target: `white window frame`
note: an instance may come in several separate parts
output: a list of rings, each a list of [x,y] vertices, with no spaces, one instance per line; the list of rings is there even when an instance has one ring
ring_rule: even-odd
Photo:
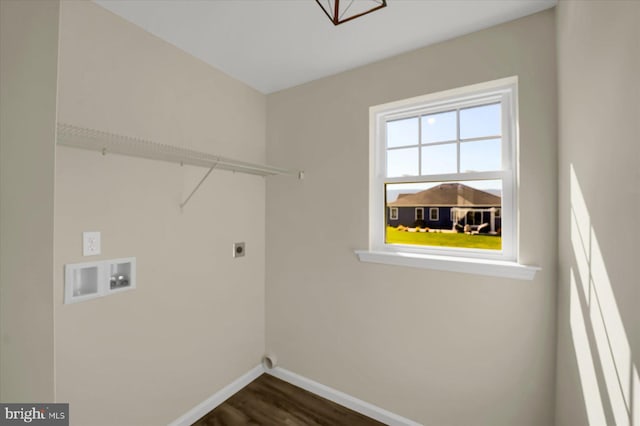
[[[414,219],[415,221],[420,220],[425,220],[424,212],[424,208],[422,207],[416,207],[414,213]],[[418,216],[418,211],[421,211],[421,216],[419,219]]]
[[[517,76],[492,81],[370,107],[369,250],[356,251],[360,260],[445,270],[457,270],[488,275],[531,279],[538,268],[517,264],[517,173],[518,121]],[[502,250],[485,250],[465,248],[385,244],[385,194],[385,184],[410,182],[441,182],[462,181],[467,180],[481,180],[500,179],[502,183]],[[476,172],[393,178],[386,178],[386,123],[390,121],[446,111],[455,108],[464,108],[492,103],[502,102],[502,171]]]
[[[430,209],[429,207],[429,221],[430,221],[434,222],[439,221],[439,208],[435,207],[431,207]],[[432,212],[434,212],[435,210],[435,220],[433,217]]]
[[[389,207],[390,211],[389,212],[389,219],[392,220],[398,220],[399,215],[398,214],[398,207]]]

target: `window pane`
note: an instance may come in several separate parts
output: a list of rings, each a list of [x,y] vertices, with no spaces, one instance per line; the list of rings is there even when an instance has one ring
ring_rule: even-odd
[[[457,173],[457,152],[456,143],[451,144],[447,144],[422,147],[422,175],[452,173]]]
[[[501,156],[501,139],[486,140],[467,142],[462,142],[460,146],[460,172],[485,171],[493,171],[502,169]]]
[[[475,107],[460,110],[460,139],[466,139],[490,136],[499,136],[502,134],[501,129],[501,104],[494,104]]]
[[[387,150],[387,177],[415,176],[418,175],[418,147],[414,148]]]
[[[456,111],[454,111],[428,115],[421,117],[422,133],[422,143],[429,143],[451,141],[455,141],[457,138]]]
[[[501,239],[502,219],[499,214],[502,204],[502,180],[487,180],[483,181],[467,181],[445,182],[386,184],[386,194],[387,212],[398,209],[394,218],[387,217],[386,224],[385,244],[394,244],[498,250],[502,248]],[[429,212],[429,221],[424,220],[425,215],[420,215],[418,209],[422,209],[423,213]]]
[[[419,145],[418,128],[418,117],[411,118],[387,122],[387,147],[396,147],[412,145]]]

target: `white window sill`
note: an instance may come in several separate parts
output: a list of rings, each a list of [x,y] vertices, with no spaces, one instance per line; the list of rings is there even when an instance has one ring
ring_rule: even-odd
[[[377,263],[437,270],[458,272],[472,274],[527,280],[532,280],[540,267],[524,265],[515,262],[447,256],[442,256],[408,253],[403,253],[362,250],[356,250],[355,252],[361,262]]]

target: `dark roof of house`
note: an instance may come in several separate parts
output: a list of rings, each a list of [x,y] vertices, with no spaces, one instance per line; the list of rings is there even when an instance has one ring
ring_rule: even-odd
[[[401,207],[408,206],[497,206],[501,205],[501,197],[481,190],[476,189],[460,183],[445,183],[417,193],[409,194],[399,194],[395,201],[388,203],[388,206]]]

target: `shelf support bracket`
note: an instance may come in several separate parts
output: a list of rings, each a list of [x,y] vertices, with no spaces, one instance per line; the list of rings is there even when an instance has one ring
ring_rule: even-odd
[[[185,200],[180,204],[180,208],[183,209],[197,191],[215,168],[216,167],[217,163],[211,167],[199,182],[193,190]]]

